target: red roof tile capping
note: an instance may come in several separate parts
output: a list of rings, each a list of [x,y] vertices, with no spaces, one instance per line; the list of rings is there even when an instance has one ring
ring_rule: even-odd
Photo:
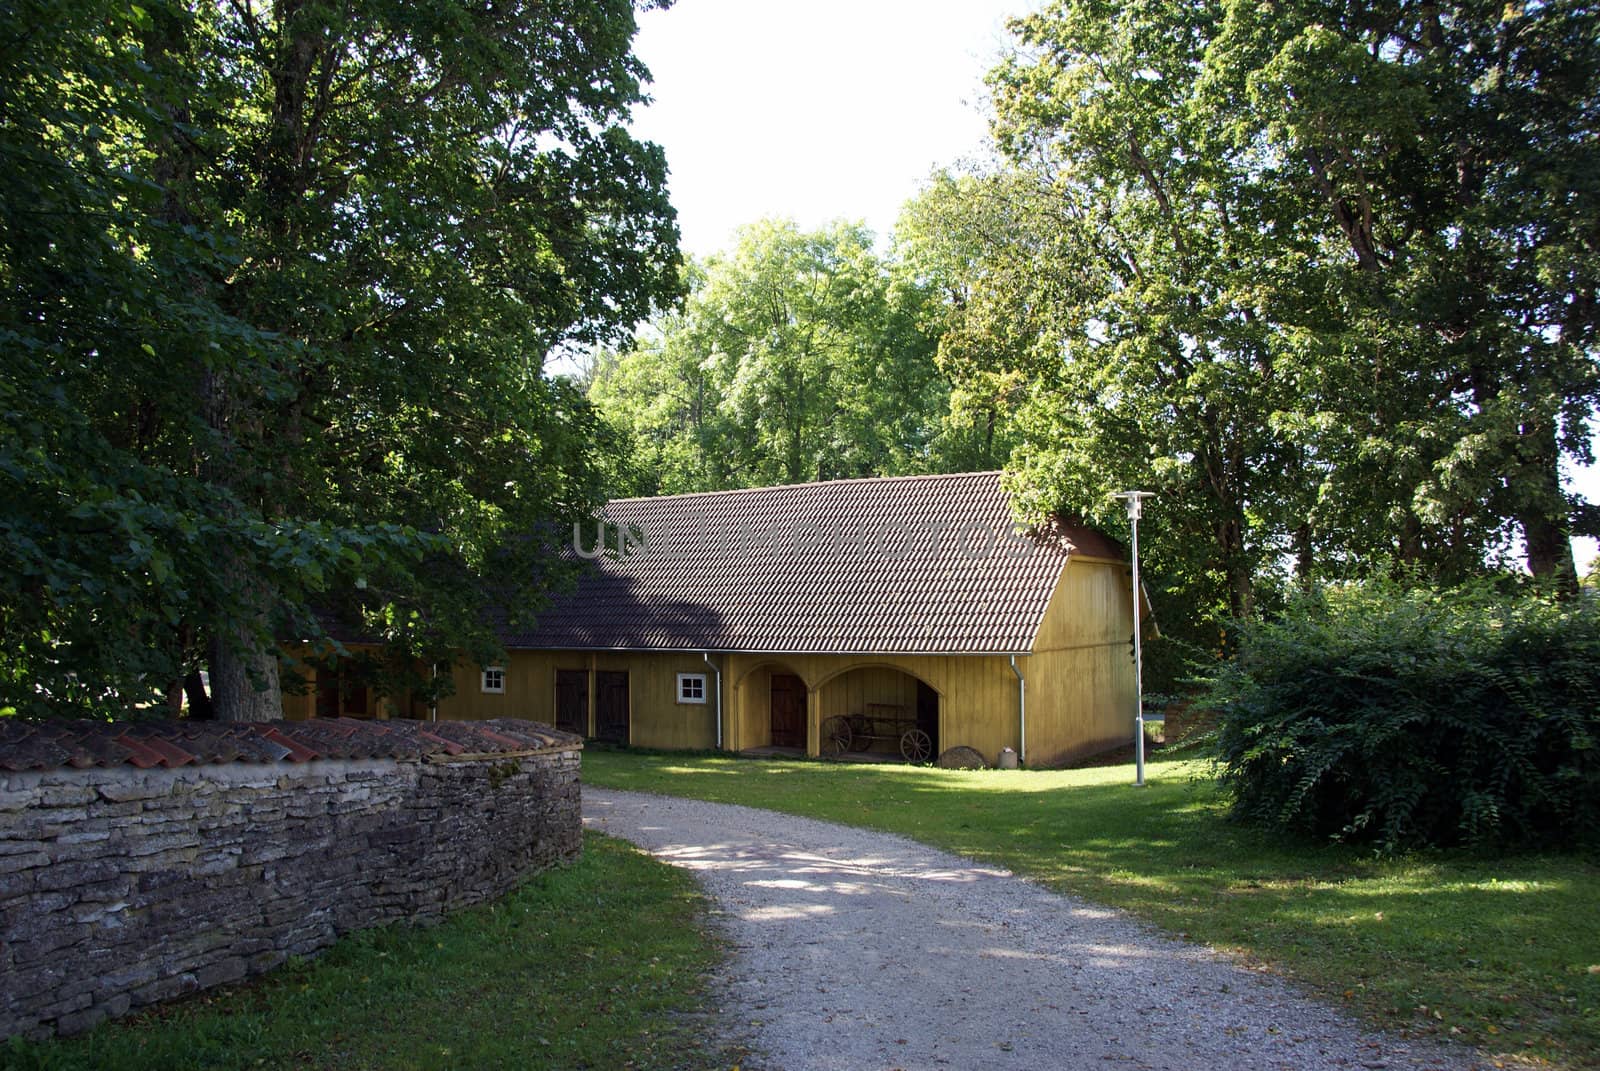
[[[615,550],[618,526],[634,529],[644,542],[620,560],[602,556],[571,594],[558,596],[530,631],[503,634],[507,648],[533,649],[660,650],[870,654],[1018,654],[1028,652],[1069,556],[1124,558],[1117,544],[1088,528],[1061,524],[1037,537],[1017,533],[999,472],[847,480],[723,492],[615,500],[607,506],[607,544]],[[593,549],[595,529],[581,532],[585,552]]]
[[[351,719],[320,719],[308,722],[239,723],[164,721],[117,723],[74,721],[31,722],[10,718],[0,719],[0,770],[17,772],[72,767],[176,767],[192,764],[304,762],[317,759],[418,758],[435,755],[500,754],[581,746],[581,738],[538,723],[516,719],[495,719],[475,722],[429,723],[408,720],[366,721]]]

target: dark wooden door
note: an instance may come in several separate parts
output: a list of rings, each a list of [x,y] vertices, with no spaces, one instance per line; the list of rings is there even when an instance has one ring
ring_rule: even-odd
[[[628,674],[624,671],[595,671],[595,690],[596,738],[620,744],[629,743]]]
[[[773,674],[771,680],[771,741],[773,746],[799,748],[805,748],[807,744],[806,721],[806,687],[798,677],[786,674]]]
[[[340,716],[341,696],[340,681],[336,672],[324,670],[318,672],[316,688],[316,718],[336,718]]]
[[[588,735],[588,681],[587,672],[582,670],[556,670],[556,705],[555,716],[556,728],[583,736]]]

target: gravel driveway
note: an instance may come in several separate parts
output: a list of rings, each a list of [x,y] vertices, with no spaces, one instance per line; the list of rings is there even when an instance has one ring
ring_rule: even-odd
[[[735,952],[721,977],[723,1022],[731,1037],[758,1053],[745,1065],[779,1071],[876,1071],[939,1068],[1020,1070],[1123,1067],[1175,1069],[1465,1068],[1478,1066],[1472,1052],[1375,1034],[1271,978],[1241,969],[1208,950],[1166,937],[1114,911],[1058,895],[1001,871],[893,836],[742,807],[584,787],[584,821],[591,828],[629,840],[662,860],[692,871],[716,903]]]

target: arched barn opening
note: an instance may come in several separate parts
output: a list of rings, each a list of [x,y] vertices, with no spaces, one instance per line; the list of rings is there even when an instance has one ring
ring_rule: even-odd
[[[808,689],[805,681],[791,665],[780,661],[762,662],[734,682],[735,701],[744,723],[741,749],[754,754],[806,754],[808,743]]]
[[[898,759],[918,763],[930,761],[940,753],[940,696],[934,689],[913,675],[892,667],[868,666],[849,670],[824,683],[820,689],[820,741],[822,753],[830,757]]]

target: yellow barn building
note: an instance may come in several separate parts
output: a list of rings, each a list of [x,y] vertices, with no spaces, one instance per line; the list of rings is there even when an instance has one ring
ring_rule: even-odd
[[[503,664],[455,666],[454,691],[429,712],[398,704],[405,714],[453,719],[528,717],[596,739],[649,748],[795,751],[815,756],[878,752],[921,762],[957,746],[971,747],[993,764],[1007,747],[1033,767],[1063,764],[1131,741],[1134,702],[1130,576],[1120,546],[1092,530],[1063,524],[1043,534],[1016,532],[999,472],[851,480],[612,501],[597,529],[574,534],[579,553],[596,554],[597,532],[608,546],[575,589],[541,613],[533,631],[503,635]],[[286,717],[377,714],[396,708],[329,678],[286,700]]]

